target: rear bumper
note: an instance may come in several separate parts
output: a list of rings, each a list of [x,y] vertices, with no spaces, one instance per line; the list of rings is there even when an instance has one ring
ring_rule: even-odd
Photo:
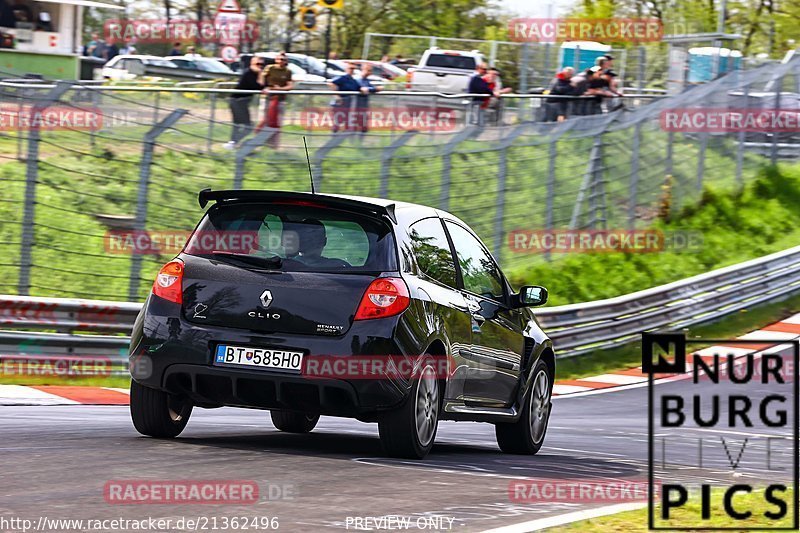
[[[255,368],[251,369],[216,366],[212,364],[214,347],[219,343],[225,343],[301,350],[310,355],[350,356],[355,355],[406,355],[393,340],[397,318],[356,322],[344,336],[320,336],[259,333],[241,329],[199,326],[182,319],[179,306],[151,296],[134,324],[129,355],[132,378],[143,385],[172,393],[188,395],[197,405],[209,407],[226,406],[297,410],[328,415],[357,417],[393,408],[403,403],[410,389],[410,382],[396,376],[366,379],[340,379],[313,377]]]

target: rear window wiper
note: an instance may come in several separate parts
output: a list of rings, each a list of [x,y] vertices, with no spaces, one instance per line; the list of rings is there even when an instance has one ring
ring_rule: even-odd
[[[268,257],[263,257],[247,254],[215,250],[211,252],[213,256],[230,258],[258,266],[273,268],[279,268],[283,265],[283,260],[280,256],[276,255]]]

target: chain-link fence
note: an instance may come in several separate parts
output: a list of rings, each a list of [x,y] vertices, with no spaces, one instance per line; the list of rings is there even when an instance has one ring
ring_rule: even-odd
[[[664,130],[662,112],[682,108],[798,108],[800,60],[732,74],[674,97],[658,99],[640,107],[546,123],[534,121],[527,115],[503,126],[479,126],[460,121],[453,129],[385,129],[363,133],[299,127],[290,120],[280,131],[268,127],[232,149],[225,148],[231,132],[228,94],[185,89],[140,88],[124,91],[65,84],[0,83],[0,110],[4,122],[0,138],[0,293],[138,300],[146,294],[158,268],[171,257],[164,253],[133,253],[112,248],[108,232],[145,230],[150,232],[191,231],[201,214],[196,195],[202,189],[250,188],[310,191],[310,180],[303,140],[306,136],[316,192],[385,197],[443,208],[464,219],[476,230],[506,269],[522,268],[549,257],[522,253],[510,246],[510,236],[517,230],[582,229],[641,229],[649,227],[665,205],[674,212],[699,200],[705,184],[738,187],[757,174],[759,167],[783,157],[798,157],[800,141],[797,133],[744,132],[698,133]],[[289,111],[329,107],[331,95],[288,94]],[[9,120],[47,111],[62,121],[10,125]]]

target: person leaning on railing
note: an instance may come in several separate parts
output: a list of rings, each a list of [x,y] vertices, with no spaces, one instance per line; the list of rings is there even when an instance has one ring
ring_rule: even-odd
[[[288,66],[288,59],[285,52],[279,52],[275,58],[275,64],[269,66],[261,72],[259,81],[268,93],[268,103],[265,115],[256,128],[256,133],[265,127],[279,129],[281,125],[281,117],[283,104],[287,95],[278,93],[274,94],[270,91],[290,91],[293,87],[292,74]],[[270,146],[277,148],[279,144],[279,133],[276,131],[269,141]]]
[[[231,110],[233,122],[233,127],[231,133],[231,140],[224,146],[229,149],[233,149],[236,145],[239,142],[250,133],[252,126],[249,107],[252,100],[252,94],[235,93],[230,96],[229,105]],[[243,73],[235,87],[236,90],[259,91],[263,90],[263,85],[259,81],[260,75],[266,63],[264,59],[256,56],[251,59],[249,67]]]
[[[574,71],[573,67],[566,67],[560,72],[558,72],[549,89],[548,94],[560,98],[548,98],[545,103],[545,121],[549,122],[556,121],[563,121],[568,115],[570,99],[561,97],[566,96],[572,96],[576,94],[576,90],[571,83]]]
[[[497,96],[491,88],[485,78],[488,71],[488,66],[484,63],[479,63],[476,67],[476,71],[470,76],[467,91],[469,94],[482,95],[486,96],[474,96],[470,108],[470,123],[483,126],[485,121],[484,116],[484,109],[489,100],[492,96]]]

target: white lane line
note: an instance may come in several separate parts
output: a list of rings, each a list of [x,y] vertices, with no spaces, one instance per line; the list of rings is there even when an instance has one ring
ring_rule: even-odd
[[[796,333],[765,330],[757,330],[739,337],[737,339],[748,340],[790,340],[795,339],[800,336]]]
[[[553,387],[552,393],[560,395],[563,394],[568,394],[585,391],[593,390],[593,387],[588,387],[569,385],[561,385],[557,383]]]
[[[715,355],[719,355],[721,359],[730,354],[736,357],[742,356],[747,354],[753,352],[753,348],[748,348],[744,346],[740,347],[716,346],[711,346],[694,352],[694,355],[698,355],[702,357],[712,357]]]
[[[647,376],[636,376],[620,374],[603,374],[596,376],[583,378],[579,378],[578,381],[586,381],[608,383],[619,385],[625,385],[642,382],[647,380]]]
[[[798,313],[786,319],[779,321],[782,322],[793,324],[800,324],[800,313]]]
[[[0,405],[8,406],[39,405],[57,405],[78,404],[79,402],[65,398],[39,390],[32,387],[17,385],[0,385]]]
[[[525,533],[563,525],[578,521],[600,517],[615,514],[622,512],[642,509],[647,507],[647,502],[636,502],[634,503],[625,503],[606,506],[598,508],[572,512],[551,517],[533,520],[525,522],[484,531],[483,533]]]

